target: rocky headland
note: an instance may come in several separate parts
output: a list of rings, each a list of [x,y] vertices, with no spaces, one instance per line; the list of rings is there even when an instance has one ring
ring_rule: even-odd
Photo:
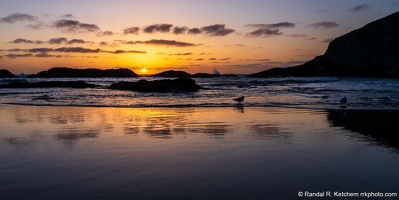
[[[290,76],[351,76],[374,77],[382,77],[399,78],[399,11],[383,18],[370,23],[361,28],[350,32],[337,38],[330,42],[328,47],[324,55],[318,56],[302,65],[284,68],[276,68],[249,75],[251,77],[267,77]]]

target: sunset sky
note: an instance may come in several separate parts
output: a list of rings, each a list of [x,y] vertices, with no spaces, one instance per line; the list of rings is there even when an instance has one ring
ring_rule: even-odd
[[[31,74],[57,66],[77,68],[111,68],[120,67],[129,68],[140,74],[143,68],[147,69],[146,73],[151,74],[167,70],[182,70],[192,73],[200,72],[213,73],[215,69],[222,73],[240,73],[244,74],[258,72],[269,68],[298,65],[323,53],[332,39],[399,10],[399,0],[280,0],[148,0],[116,0],[112,1],[100,0],[71,0],[67,1],[49,0],[14,0],[16,1],[0,1],[0,68],[8,70],[16,74],[22,73]]]

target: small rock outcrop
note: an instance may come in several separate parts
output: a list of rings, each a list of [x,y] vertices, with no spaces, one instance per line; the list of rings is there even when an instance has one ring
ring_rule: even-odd
[[[51,88],[55,87],[62,88],[92,88],[99,87],[98,85],[92,84],[87,83],[83,81],[50,81],[32,82],[28,82],[24,81],[22,82],[18,81],[14,81],[9,83],[0,85],[0,88]]]
[[[0,69],[0,78],[17,78],[17,77],[7,70],[4,69]]]
[[[183,71],[167,70],[169,71],[165,71],[157,74],[151,75],[154,77],[159,77],[176,78],[184,78],[191,77],[191,74],[188,73]]]
[[[77,69],[62,67],[55,67],[55,68],[48,69],[50,70],[40,72],[34,75],[30,75],[29,78],[62,78],[66,77],[71,78],[82,78],[86,77],[90,78],[109,77],[138,77],[138,75],[129,69],[124,68],[114,69],[110,69],[104,70],[91,68],[85,69]]]
[[[284,68],[276,68],[249,75],[251,77],[264,77],[287,76],[353,76],[376,77],[392,77],[399,78],[399,11],[388,16],[370,23],[361,28],[348,33],[337,38],[330,42],[327,50],[324,55],[318,56],[314,59],[300,66]]]
[[[150,81],[144,80],[140,80],[136,82],[129,82],[121,81],[123,82],[113,83],[109,88],[108,86],[109,89],[128,90],[142,92],[165,92],[169,91],[176,92],[193,92],[198,91],[201,87],[197,85],[193,79],[185,78],[183,79],[177,79],[169,80],[171,79],[159,80]]]
[[[217,77],[221,77],[221,75],[214,74],[202,73],[196,73],[191,76],[194,78],[210,78]]]

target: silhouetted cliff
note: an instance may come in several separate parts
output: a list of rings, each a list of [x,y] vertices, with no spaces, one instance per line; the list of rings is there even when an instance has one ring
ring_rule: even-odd
[[[17,77],[7,70],[4,69],[0,69],[0,78],[17,78]]]
[[[324,55],[318,57],[299,66],[284,68],[276,68],[249,75],[251,77],[293,76],[356,76],[379,77],[399,77],[399,11],[388,16],[370,23],[363,27],[341,36],[331,41]]]
[[[76,69],[60,67],[50,68],[49,70],[40,72],[34,75],[31,75],[28,77],[33,78],[39,77],[44,78],[48,78],[69,77],[92,77],[90,78],[99,77],[138,77],[138,75],[132,71],[128,69],[121,68],[117,69],[110,69],[104,70],[91,68],[87,69]]]

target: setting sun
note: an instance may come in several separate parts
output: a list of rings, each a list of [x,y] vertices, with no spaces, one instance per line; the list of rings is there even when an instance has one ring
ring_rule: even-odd
[[[142,73],[146,73],[147,69],[146,71],[146,68],[142,68],[141,71]]]

